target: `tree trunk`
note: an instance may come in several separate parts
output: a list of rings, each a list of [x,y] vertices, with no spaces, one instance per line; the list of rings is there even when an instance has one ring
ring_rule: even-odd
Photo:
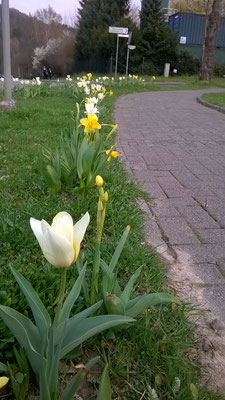
[[[214,67],[214,50],[215,34],[220,22],[221,14],[222,10],[223,0],[213,0],[211,10],[208,14],[206,18],[206,23],[205,36],[203,45],[203,49],[201,66],[199,76],[200,80],[208,82],[212,79]]]

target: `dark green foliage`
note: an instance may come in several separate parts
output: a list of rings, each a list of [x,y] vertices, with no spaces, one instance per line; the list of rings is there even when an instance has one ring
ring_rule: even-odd
[[[142,54],[146,59],[147,65],[150,61],[154,66],[157,72],[162,74],[164,63],[174,63],[177,58],[177,39],[175,34],[170,29],[165,21],[165,17],[161,10],[161,0],[146,0],[142,2],[141,19],[142,42],[142,46],[141,50]]]
[[[190,75],[197,74],[199,70],[200,63],[198,59],[194,58],[191,54],[186,51],[182,50],[183,51],[179,51],[178,56],[177,64],[174,64],[174,67],[178,70],[178,74],[181,75],[185,74]]]
[[[77,34],[76,41],[76,57],[79,59],[96,56],[98,53],[98,42],[103,34],[104,35],[110,25],[114,25],[123,17],[128,13],[129,7],[129,0],[113,0],[109,1],[101,0],[81,0],[80,2],[79,17]],[[115,38],[107,38],[109,47],[110,49]],[[106,51],[107,55],[110,52]]]
[[[219,77],[224,77],[225,75],[225,66],[224,64],[220,65],[222,64],[216,64],[214,68],[214,74]]]

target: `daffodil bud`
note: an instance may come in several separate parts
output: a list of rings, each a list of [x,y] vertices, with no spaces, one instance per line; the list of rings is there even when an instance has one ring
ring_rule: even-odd
[[[108,197],[108,192],[105,192],[104,195],[104,201],[107,202],[108,202],[109,196]]]
[[[99,201],[99,211],[103,211],[104,210],[104,206],[102,202],[103,201]]]
[[[97,176],[96,177],[96,184],[98,187],[102,187],[104,182],[102,177],[99,175]]]

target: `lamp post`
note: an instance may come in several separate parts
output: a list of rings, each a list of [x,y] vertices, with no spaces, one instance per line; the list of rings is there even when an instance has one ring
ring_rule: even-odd
[[[2,0],[2,27],[3,49],[3,57],[4,79],[4,101],[0,104],[4,107],[11,107],[15,105],[15,103],[12,99],[11,75],[11,68],[10,45],[10,34],[9,11],[9,0]]]
[[[126,77],[128,76],[128,72],[129,60],[129,54],[130,50],[135,50],[136,48],[136,46],[132,45],[128,45],[127,48],[127,54],[126,69]]]

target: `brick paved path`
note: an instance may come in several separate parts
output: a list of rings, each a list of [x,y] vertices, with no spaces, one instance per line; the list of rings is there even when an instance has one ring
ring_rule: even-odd
[[[174,260],[178,260],[182,264],[183,256],[185,261],[189,260],[199,285],[204,288],[203,306],[211,310],[215,316],[219,317],[225,321],[225,115],[213,110],[204,107],[196,102],[196,97],[201,95],[203,91],[179,91],[175,92],[154,92],[129,95],[121,97],[117,102],[115,117],[116,121],[119,125],[118,136],[118,147],[125,159],[127,165],[145,190],[153,197],[155,205],[148,208],[148,226],[147,233],[152,244],[159,248],[165,248],[165,242],[171,250]]]

